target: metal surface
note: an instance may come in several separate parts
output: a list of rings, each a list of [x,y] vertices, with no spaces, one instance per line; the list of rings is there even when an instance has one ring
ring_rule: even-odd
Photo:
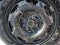
[[[19,5],[19,6],[16,11],[12,14],[11,15],[10,17],[14,16],[13,20],[11,17],[12,22],[14,27],[13,26],[13,30],[12,34],[14,35],[22,38],[23,36],[23,40],[24,40],[28,42],[32,41],[36,39],[41,38],[44,33],[45,32],[46,32],[50,24],[51,25],[53,22],[52,23],[53,19],[48,16],[45,11],[46,10],[39,8],[41,7],[35,6],[32,4],[25,4],[23,5]],[[27,24],[30,23],[31,23],[32,24]],[[52,21],[50,20],[52,19]],[[30,21],[31,21],[32,22],[30,22]],[[15,28],[15,26],[16,26],[16,27]],[[35,29],[34,30],[34,28],[35,28]]]

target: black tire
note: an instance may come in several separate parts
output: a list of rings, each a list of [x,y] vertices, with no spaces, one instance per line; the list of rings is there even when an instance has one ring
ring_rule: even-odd
[[[16,3],[19,2],[19,0],[0,0],[0,36],[2,40],[6,43],[6,45],[21,45],[16,42],[15,42],[9,37],[9,35],[5,32],[4,24],[6,23],[4,21],[6,21],[4,17],[5,15],[4,14],[6,12],[6,9],[11,5],[12,6],[11,3],[15,1]],[[59,0],[49,0],[49,1],[53,2],[54,5],[54,4],[57,10],[57,15],[58,15],[58,17],[60,16],[60,1]],[[53,42],[54,44],[48,44],[49,43],[48,40],[47,43],[45,45],[55,45],[55,42]],[[60,30],[60,28],[58,28],[59,26],[57,26],[57,28],[56,28],[58,30],[58,33],[60,33],[59,30]],[[58,35],[60,40],[60,35]],[[56,22],[59,24],[59,21]],[[58,39],[56,39],[58,43]],[[59,20],[59,18],[57,18]],[[6,29],[9,28],[8,27]],[[23,45],[25,45],[24,43]],[[32,43],[31,45],[33,45]],[[16,1],[18,1],[16,2]],[[13,5],[14,5],[14,4]],[[6,24],[7,25],[7,24]],[[52,43],[52,42],[51,42]],[[22,45],[22,44],[21,44]],[[42,45],[43,45],[43,44]]]

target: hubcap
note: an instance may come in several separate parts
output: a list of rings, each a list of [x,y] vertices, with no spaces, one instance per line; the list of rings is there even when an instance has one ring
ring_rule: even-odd
[[[37,6],[35,6],[31,4],[24,4],[26,5],[21,5],[23,6],[19,7],[19,11],[16,11],[17,14],[13,14],[16,16],[14,17],[16,18],[12,19],[16,21],[12,21],[16,23],[14,25],[16,29],[13,33],[15,36],[22,37],[20,38],[24,37],[22,38],[28,42],[33,42],[31,41],[37,39],[41,37],[41,35],[43,35],[45,31],[46,31],[48,27],[51,23],[50,18],[46,15],[48,14],[44,14],[46,13],[42,10],[44,9],[42,9]],[[16,36],[16,31],[17,33],[19,30],[20,35],[18,34]],[[32,8],[32,6],[33,6],[33,7]],[[25,9],[26,8],[28,9]],[[44,13],[43,14],[43,12],[44,12]]]

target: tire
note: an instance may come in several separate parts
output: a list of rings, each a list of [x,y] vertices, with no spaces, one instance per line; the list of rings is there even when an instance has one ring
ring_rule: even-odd
[[[10,27],[7,27],[8,24],[4,23],[7,21],[5,20],[4,16],[6,15],[4,15],[8,7],[11,6],[11,9],[14,4],[12,6],[11,3],[13,3],[15,1],[16,3],[20,1],[19,0],[0,0],[0,36],[2,40],[7,44],[5,45],[30,45],[28,44],[20,44],[11,39],[12,38],[8,36],[11,36],[7,34],[5,30],[7,30],[12,31],[8,29]],[[54,4],[57,10],[58,19],[57,17],[58,20],[57,21],[58,26],[56,28],[58,32],[59,33],[57,37],[59,37],[55,39],[56,41],[50,42],[48,42],[52,40],[48,39],[50,40],[45,43],[40,45],[53,45],[57,44],[55,43],[59,41],[60,37],[60,26],[59,28],[60,24],[59,25],[60,21],[59,20],[60,16],[59,18],[60,14],[60,1],[58,0],[48,0],[50,1]],[[6,27],[5,29],[4,24],[6,25]],[[36,45],[34,44],[29,44],[32,45]],[[53,35],[52,38],[54,35],[53,33]],[[37,44],[39,45],[41,44]],[[8,11],[8,13],[9,13],[9,12]]]

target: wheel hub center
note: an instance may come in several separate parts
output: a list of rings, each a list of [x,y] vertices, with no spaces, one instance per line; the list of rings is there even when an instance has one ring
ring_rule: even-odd
[[[34,25],[34,21],[32,20],[28,20],[27,23],[28,28],[29,27],[33,27]]]

